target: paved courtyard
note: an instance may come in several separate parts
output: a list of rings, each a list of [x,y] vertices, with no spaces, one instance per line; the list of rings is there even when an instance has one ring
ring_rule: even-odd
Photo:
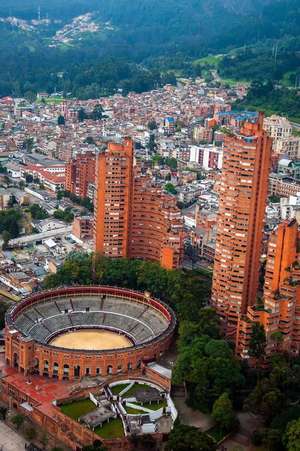
[[[205,414],[199,411],[194,410],[187,406],[185,402],[184,398],[174,396],[173,400],[178,411],[179,418],[181,423],[198,428],[204,432],[213,427],[214,423],[210,415]]]
[[[1,421],[0,422],[0,450],[3,451],[24,451],[25,449],[25,444],[26,442],[24,438],[20,436],[14,431]]]

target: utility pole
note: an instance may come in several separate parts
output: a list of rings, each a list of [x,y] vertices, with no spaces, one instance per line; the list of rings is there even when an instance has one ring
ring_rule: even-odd
[[[274,61],[275,67],[277,64],[278,48],[278,41],[273,48]]]

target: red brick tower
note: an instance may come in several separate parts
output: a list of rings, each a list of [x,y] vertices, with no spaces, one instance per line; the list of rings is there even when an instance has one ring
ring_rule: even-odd
[[[109,143],[107,151],[100,153],[97,158],[96,171],[95,215],[94,226],[94,240],[95,252],[112,257],[128,257],[128,243],[130,223],[130,216],[132,205],[133,177],[133,143],[131,139],[126,138],[123,144]]]
[[[77,155],[74,159],[70,160],[66,166],[66,190],[78,196],[83,198],[87,197],[89,184],[95,182],[95,164],[96,158],[94,153],[89,151],[85,153]]]
[[[227,135],[225,139],[223,168],[219,192],[219,203],[218,226],[213,282],[212,299],[213,303],[224,320],[227,335],[234,335],[239,315],[246,313],[249,305],[255,305],[258,285],[259,269],[264,215],[265,211],[268,187],[268,178],[270,166],[272,141],[263,130],[263,115],[259,114],[258,120],[254,123],[246,121],[239,132]]]
[[[183,238],[182,234],[183,226],[180,212],[176,205],[176,200],[170,195],[163,193],[161,189],[153,186],[149,177],[141,175],[137,168],[133,166],[133,142],[127,138],[123,144],[109,143],[107,151],[98,155],[97,162],[95,207],[94,242],[96,252],[111,257],[119,257],[136,258],[157,261],[167,269],[177,268],[181,264]]]
[[[266,265],[265,280],[263,296],[263,305],[258,307],[254,306],[248,307],[247,316],[242,317],[239,322],[236,344],[236,350],[239,355],[246,356],[253,322],[258,322],[263,325],[266,333],[267,341],[267,351],[273,351],[279,346],[284,350],[295,355],[299,355],[300,351],[300,254],[298,250],[298,244],[300,236],[298,226],[296,220],[282,222],[272,233],[269,241]],[[279,337],[280,341],[274,340]]]

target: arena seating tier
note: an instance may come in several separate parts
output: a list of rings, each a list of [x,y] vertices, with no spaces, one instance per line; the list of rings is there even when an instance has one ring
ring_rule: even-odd
[[[140,344],[154,338],[162,333],[168,328],[169,324],[168,320],[158,311],[147,304],[126,298],[103,295],[78,295],[76,296],[61,298],[52,298],[35,304],[29,307],[18,315],[15,321],[16,326],[24,335],[32,338],[42,343],[48,343],[54,335],[65,330],[76,328],[105,328],[123,332],[132,338],[135,344]]]

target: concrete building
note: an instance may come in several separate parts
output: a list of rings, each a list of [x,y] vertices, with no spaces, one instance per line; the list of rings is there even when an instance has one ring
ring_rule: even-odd
[[[289,137],[278,140],[276,145],[276,149],[278,153],[282,155],[286,155],[289,159],[294,160],[300,159],[300,137],[298,136],[289,136]]]
[[[138,168],[133,166],[133,141],[127,137],[122,144],[114,143],[109,143],[107,151],[98,154],[96,169],[96,188],[94,234],[94,243],[96,252],[111,257],[143,258],[149,260],[159,261],[163,267],[170,269],[180,266],[182,250],[182,234],[183,224],[180,213],[176,205],[176,199],[153,186],[149,177],[140,174]]]
[[[286,177],[290,177],[292,179],[296,181],[300,181],[300,160],[295,161],[285,158],[283,158],[279,160],[278,165],[278,173],[281,174]]]
[[[299,181],[297,181],[291,178],[281,174],[271,173],[269,180],[269,194],[272,195],[287,197],[292,196],[296,196],[299,191],[300,193],[300,185]]]
[[[224,326],[228,335],[234,336],[238,319],[241,314],[245,314],[249,305],[255,304],[258,286],[259,268],[264,216],[266,204],[268,185],[268,178],[270,166],[272,141],[263,129],[263,115],[259,113],[259,117],[244,123],[239,132],[231,133],[225,137],[223,169],[219,190],[219,211],[217,225],[217,233],[215,259],[212,292],[212,302],[224,321]]]
[[[87,240],[91,240],[93,237],[93,218],[90,216],[79,216],[74,219],[72,226],[72,235],[73,235],[77,238],[82,241]]]
[[[282,197],[280,199],[280,216],[282,220],[292,219],[296,218],[297,222],[300,223],[300,192],[298,192],[296,196]]]
[[[195,162],[199,164],[204,170],[220,169],[222,168],[223,154],[223,149],[219,147],[211,146],[213,145],[203,146],[196,146],[194,145],[190,147],[190,162]]]
[[[80,197],[84,198],[88,197],[89,189],[89,184],[94,184],[95,180],[95,175],[96,157],[94,153],[90,151],[80,154],[68,162],[66,166],[66,190]]]
[[[266,264],[265,281],[263,295],[263,305],[258,307],[249,305],[247,314],[239,320],[236,343],[236,347],[237,353],[244,357],[248,357],[248,347],[253,323],[257,322],[263,325],[266,333],[267,341],[267,351],[272,352],[281,349],[293,355],[299,355],[300,349],[300,290],[299,286],[300,276],[300,255],[297,244],[299,241],[299,231],[296,219],[289,221],[285,221],[279,225],[275,231],[271,234],[269,242]]]
[[[275,115],[270,116],[264,119],[264,128],[267,133],[273,140],[273,150],[278,153],[281,146],[280,144],[281,140],[289,139],[292,135],[293,128],[290,122],[287,118]]]

